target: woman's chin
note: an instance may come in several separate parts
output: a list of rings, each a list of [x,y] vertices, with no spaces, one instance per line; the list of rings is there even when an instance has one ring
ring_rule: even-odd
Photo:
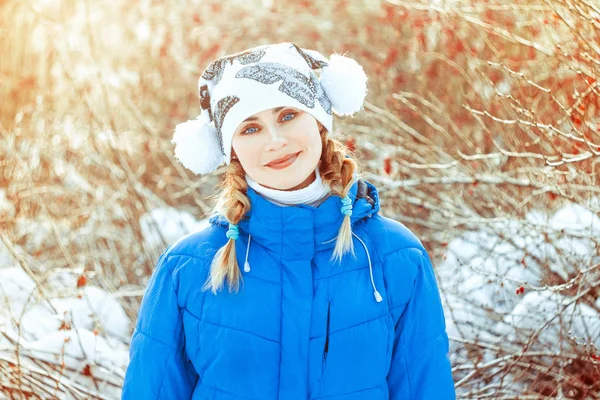
[[[284,191],[295,190],[299,190],[295,187],[301,186],[305,179],[284,179],[276,181],[272,180],[262,185],[272,189]],[[288,176],[286,178],[290,177]],[[289,175],[289,171],[288,174]]]

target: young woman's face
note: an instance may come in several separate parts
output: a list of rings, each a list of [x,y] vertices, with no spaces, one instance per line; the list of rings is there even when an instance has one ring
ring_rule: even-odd
[[[242,166],[250,178],[264,186],[274,189],[283,190],[295,190],[308,186],[315,178],[315,170],[321,157],[322,145],[317,120],[310,114],[292,107],[278,107],[262,111],[253,115],[240,124],[234,133],[232,144],[232,155],[237,156]],[[274,161],[292,156],[289,160],[281,163],[275,163]]]

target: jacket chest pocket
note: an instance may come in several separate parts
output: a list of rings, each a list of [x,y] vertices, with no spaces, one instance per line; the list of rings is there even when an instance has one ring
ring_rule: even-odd
[[[335,320],[334,309],[328,303],[325,340],[323,344],[321,378],[316,398],[331,396],[363,390],[377,386],[385,382],[390,363],[394,336],[392,320],[388,312],[384,315],[349,327],[338,328],[331,322]]]
[[[326,361],[329,349],[329,345],[330,323],[330,315],[331,305],[329,301],[328,304],[327,313],[326,328],[326,332],[325,343],[323,351],[322,367],[321,374],[321,380],[325,369]]]

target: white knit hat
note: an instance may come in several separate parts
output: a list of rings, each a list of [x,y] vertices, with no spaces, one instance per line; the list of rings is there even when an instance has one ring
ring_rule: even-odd
[[[328,61],[320,52],[301,48],[290,42],[255,47],[235,54],[218,58],[209,65],[199,79],[199,92],[201,112],[197,118],[177,125],[172,140],[175,145],[175,156],[184,166],[196,174],[205,174],[216,170],[223,162],[230,163],[232,137],[240,123],[253,114],[275,107],[288,106],[300,109],[312,115],[330,132],[332,127],[332,111],[338,116],[351,115],[360,110],[367,92],[366,82],[367,78],[362,67],[353,59],[333,53]],[[319,78],[314,72],[321,69]]]

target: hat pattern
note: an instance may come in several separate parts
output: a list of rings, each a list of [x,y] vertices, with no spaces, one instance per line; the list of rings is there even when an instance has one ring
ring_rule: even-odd
[[[312,84],[312,87],[315,91],[315,96],[319,102],[326,112],[327,114],[332,115],[332,108],[331,110],[332,105],[331,101],[326,94],[317,77],[313,72],[310,76]]]
[[[209,121],[213,121],[213,117],[211,108],[210,103],[210,95],[207,84],[204,84],[200,86],[199,91],[199,96],[200,100],[201,110],[207,110],[209,118]]]
[[[298,46],[294,43],[292,43],[292,45],[304,59],[307,63],[311,69],[316,70],[314,69],[319,69],[327,66],[329,64],[326,62],[317,60],[305,52]]]
[[[317,78],[314,73],[310,73],[310,78],[297,70],[280,63],[269,62],[265,62],[243,68],[236,73],[235,77],[252,79],[264,84],[272,84],[281,80],[278,90],[293,98],[309,108],[315,108],[315,97],[327,113],[331,115],[331,103],[325,94]]]
[[[232,65],[235,59],[237,60],[243,65],[259,62],[263,58],[266,53],[263,45],[262,47],[255,49],[243,51],[232,55],[222,57],[212,62],[205,70],[201,76],[201,79],[213,82],[213,86],[217,84],[221,80],[227,61]],[[210,104],[210,94],[207,84],[202,84],[199,88],[198,94],[200,99],[201,110],[207,110],[210,121],[213,121],[213,115]]]
[[[249,50],[227,56],[222,57],[216,60],[208,66],[202,75],[202,79],[209,81],[210,80],[214,82],[214,85],[218,84],[221,79],[227,62],[229,62],[232,66],[234,60],[238,60],[241,64],[246,65],[259,62],[266,53],[262,47],[255,50]]]
[[[221,149],[221,153],[225,156],[225,151],[224,147],[222,131],[221,130],[224,119],[226,114],[234,105],[241,100],[236,96],[226,96],[218,101],[216,106],[216,110],[214,116],[215,122],[215,126],[217,130],[217,134],[219,141]]]

